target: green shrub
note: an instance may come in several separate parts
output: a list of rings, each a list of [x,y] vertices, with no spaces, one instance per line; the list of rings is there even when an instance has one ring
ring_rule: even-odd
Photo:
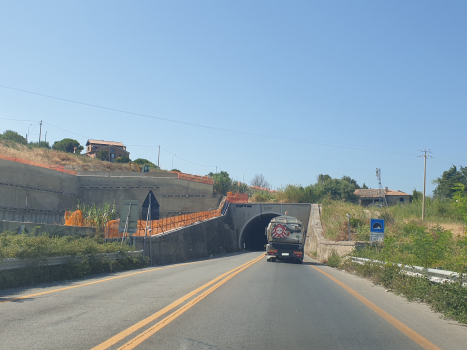
[[[338,267],[341,263],[341,258],[335,250],[332,250],[332,252],[328,259],[327,264],[328,266],[333,267]]]

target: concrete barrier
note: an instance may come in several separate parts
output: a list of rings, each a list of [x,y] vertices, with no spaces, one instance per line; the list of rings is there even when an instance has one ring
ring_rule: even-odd
[[[8,270],[21,268],[26,267],[32,265],[49,266],[62,265],[67,263],[72,260],[77,262],[81,261],[85,257],[81,256],[73,256],[69,256],[51,257],[41,260],[35,259],[4,259],[0,261],[0,270]],[[122,253],[104,253],[96,255],[99,258],[110,260],[116,260],[122,257]],[[132,256],[140,256],[142,253],[142,251],[131,251],[126,253],[127,255]]]
[[[324,238],[323,230],[320,219],[320,215],[322,208],[320,204],[312,204],[311,209],[310,218],[307,231],[308,233],[305,246],[305,254],[318,260],[324,262],[326,262],[334,250],[340,257],[353,251],[357,242],[349,241],[336,242],[334,241],[329,241]]]
[[[151,266],[156,265],[163,265],[177,263],[204,258],[208,258],[217,255],[239,251],[237,243],[238,239],[236,231],[231,229],[225,222],[225,216],[221,216],[200,222],[164,233],[148,237],[134,237],[137,249],[144,249],[146,256],[150,257]]]

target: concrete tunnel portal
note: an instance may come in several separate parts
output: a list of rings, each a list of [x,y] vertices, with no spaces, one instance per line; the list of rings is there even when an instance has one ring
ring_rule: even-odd
[[[265,214],[262,214],[254,217],[246,224],[241,233],[241,238],[240,242],[241,248],[245,247],[245,250],[250,251],[264,251],[267,243],[267,238],[265,234],[265,229],[268,225],[271,219],[281,215],[274,213],[269,213]]]

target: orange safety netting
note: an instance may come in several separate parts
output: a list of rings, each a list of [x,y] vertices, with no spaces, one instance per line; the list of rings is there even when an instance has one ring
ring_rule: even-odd
[[[66,211],[65,214],[65,225],[68,226],[84,226],[84,224],[83,215],[81,210],[77,210],[73,212]]]
[[[231,192],[227,192],[227,196],[226,201],[233,203],[248,203],[248,194],[246,193],[238,193],[238,192],[234,194]]]
[[[12,157],[1,155],[0,154],[0,158],[3,159],[20,163],[36,166],[49,169],[54,170],[73,175],[76,175],[77,172],[75,171],[66,170],[64,166],[62,165],[48,165],[31,161],[20,158]]]
[[[264,188],[257,186],[252,186],[250,187],[256,190],[265,191],[273,193],[277,192],[276,190],[272,190],[270,189]]]
[[[204,176],[194,175],[177,172],[176,172],[178,175],[178,179],[181,179],[196,182],[208,184],[214,184],[214,179]]]
[[[148,226],[147,231],[147,235],[153,235],[165,232],[176,228],[186,226],[201,221],[220,216],[221,214],[221,209],[201,212],[171,217],[158,220],[147,221],[143,220],[138,220],[137,228],[137,232],[132,235],[135,236],[146,236],[146,222]],[[122,236],[119,233],[119,225],[120,219],[110,221],[106,224],[105,233],[105,238],[117,238]]]

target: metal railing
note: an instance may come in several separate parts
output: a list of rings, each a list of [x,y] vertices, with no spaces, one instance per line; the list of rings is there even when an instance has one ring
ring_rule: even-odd
[[[410,276],[417,277],[427,277],[431,281],[436,283],[453,282],[457,282],[460,278],[462,281],[467,280],[467,274],[461,274],[456,272],[438,269],[426,268],[418,266],[414,266],[399,264],[392,264],[399,267],[402,272]],[[372,263],[382,265],[386,263],[381,261],[368,259],[366,258],[352,257],[352,261],[359,264]],[[463,282],[464,288],[467,284],[467,282]]]
[[[65,264],[72,260],[78,262],[82,260],[85,256],[72,256],[67,256],[51,257],[40,260],[36,259],[4,259],[0,261],[0,271],[5,270],[16,269],[38,264],[38,262],[40,266],[49,266],[60,265]],[[103,253],[96,256],[109,260],[116,260],[123,255],[120,253]],[[132,251],[126,252],[127,255],[134,256],[143,255],[143,250],[138,251]]]

